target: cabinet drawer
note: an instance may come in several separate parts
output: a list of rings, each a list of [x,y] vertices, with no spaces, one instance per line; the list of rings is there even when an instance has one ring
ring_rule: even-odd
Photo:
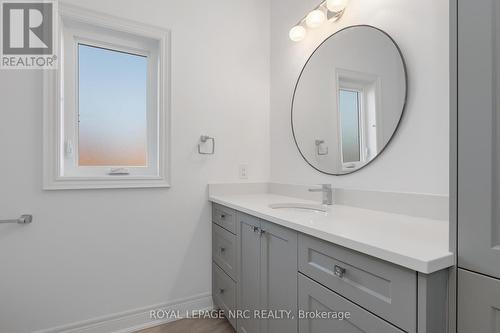
[[[229,276],[235,280],[237,280],[237,271],[236,262],[237,264],[236,256],[237,236],[231,233],[226,230],[215,224],[212,224],[212,253],[213,259]]]
[[[412,271],[378,259],[308,236],[301,234],[299,238],[299,271],[316,281],[399,327],[411,333],[416,332],[417,280],[417,273]]]
[[[334,332],[351,333],[402,333],[404,332],[383,320],[333,292],[299,273],[298,291],[299,299],[299,310],[309,313],[317,311],[320,313],[349,313],[349,318],[340,319],[326,319],[310,318],[305,319],[299,315],[299,333],[330,333]]]
[[[214,203],[212,207],[212,221],[227,230],[236,235],[236,212],[231,209],[218,204]]]
[[[236,327],[236,320],[233,316],[229,316],[229,311],[234,311],[236,307],[236,284],[217,264],[213,263],[212,266],[212,290],[213,300],[216,307],[224,311],[226,316],[233,327]]]

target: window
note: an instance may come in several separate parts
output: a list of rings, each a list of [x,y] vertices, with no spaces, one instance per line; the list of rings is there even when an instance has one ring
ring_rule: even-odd
[[[132,54],[106,49],[84,44],[78,44],[78,166],[106,166],[147,167],[147,68],[148,60],[146,56]]]
[[[343,89],[341,88],[339,92],[339,109],[341,124],[342,159],[343,164],[361,162],[360,129],[360,104],[361,92],[359,91]]]
[[[169,109],[169,34],[164,30],[60,4],[60,17],[62,26],[59,71],[45,72],[44,151],[44,188],[49,189],[90,188],[161,187],[169,187],[170,114]]]
[[[377,112],[380,108],[380,88],[381,84],[378,76],[365,73],[357,72],[341,69],[336,69],[338,97],[339,150],[341,153],[341,163],[343,171],[347,171],[360,167],[368,161],[378,154],[377,142],[382,142],[380,136],[382,132],[377,129],[381,127],[382,119]]]

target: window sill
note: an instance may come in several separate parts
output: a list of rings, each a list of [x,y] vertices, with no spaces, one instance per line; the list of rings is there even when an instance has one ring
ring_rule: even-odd
[[[84,189],[115,189],[138,188],[169,188],[171,185],[166,179],[157,177],[142,177],[140,178],[136,177],[132,178],[118,177],[93,178],[59,177],[58,178],[46,181],[43,187],[44,190],[61,190]]]

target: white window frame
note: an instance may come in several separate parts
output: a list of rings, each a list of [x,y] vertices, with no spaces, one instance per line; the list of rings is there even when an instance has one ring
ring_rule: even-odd
[[[60,3],[58,16],[60,29],[59,38],[60,50],[59,54],[60,60],[58,70],[44,70],[44,189],[126,188],[141,187],[170,187],[170,147],[171,137],[170,94],[170,31]],[[111,175],[110,170],[122,166],[78,166],[78,48],[79,43],[148,57],[147,136],[147,167],[125,167],[128,174]]]

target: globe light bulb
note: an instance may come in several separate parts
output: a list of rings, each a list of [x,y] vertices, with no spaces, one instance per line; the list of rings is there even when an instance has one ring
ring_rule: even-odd
[[[306,29],[301,25],[297,25],[292,28],[289,33],[289,37],[292,41],[297,42],[298,42],[304,39],[306,35]]]
[[[326,19],[326,14],[321,10],[312,10],[307,16],[306,19],[306,25],[310,28],[316,28],[320,26],[324,23]]]
[[[343,11],[346,7],[348,3],[348,0],[327,0],[327,6],[328,10],[334,13],[339,13]]]

